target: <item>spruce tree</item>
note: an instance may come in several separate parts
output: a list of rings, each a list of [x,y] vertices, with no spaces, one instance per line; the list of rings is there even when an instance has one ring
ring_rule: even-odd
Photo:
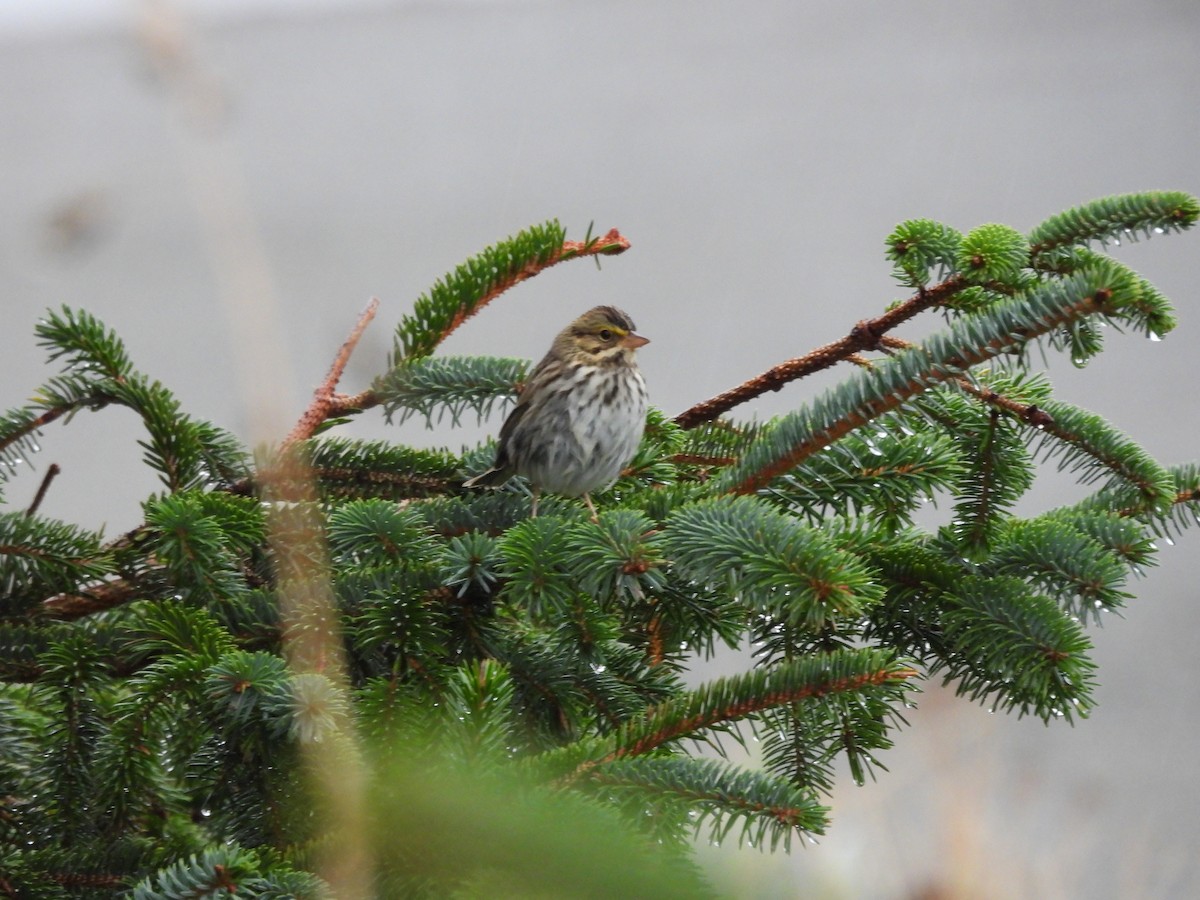
[[[493,445],[428,451],[404,444],[329,436],[328,427],[370,412],[434,425],[487,414],[521,389],[526,360],[437,356],[441,341],[504,291],[560,262],[618,255],[630,246],[618,232],[571,242],[556,221],[531,228],[467,261],[434,285],[399,323],[388,369],[357,396],[337,392],[342,370],[376,310],[369,305],[292,433],[253,454],[228,430],[188,415],[165,385],[138,371],[115,332],[82,309],[49,310],[35,335],[59,371],[0,421],[0,477],[29,473],[42,428],[120,405],[141,418],[143,458],[161,480],[132,532],[109,536],[9,505],[0,516],[0,892],[11,897],[700,896],[709,890],[687,854],[695,833],[783,850],[799,835],[823,833],[835,763],[863,781],[892,740],[922,680],[941,679],[972,700],[1049,721],[1085,718],[1097,680],[1086,628],[1130,598],[1129,578],[1154,561],[1154,540],[1200,522],[1200,465],[1163,466],[1097,414],[1056,400],[1035,350],[1083,365],[1101,351],[1105,325],[1159,337],[1175,326],[1169,302],[1144,278],[1104,253],[1108,241],[1189,229],[1200,208],[1186,193],[1156,192],[1105,198],[1052,217],[1028,234],[990,223],[964,233],[925,218],[898,225],[885,251],[906,296],[837,340],[672,417],[652,409],[641,449],[591,519],[581,502],[547,496],[531,518],[529,488],[518,479],[495,491],[464,491],[462,481],[490,465]],[[769,422],[730,417],[745,401],[843,361],[853,365],[838,386]],[[1025,519],[1013,511],[1047,461],[1093,488],[1083,501]],[[690,662],[726,645],[756,648],[751,669],[688,689],[682,677]],[[756,770],[695,751],[754,734],[764,761]],[[934,315],[945,324],[919,342],[899,337],[901,325]],[[937,503],[942,525],[919,528],[916,512]]]

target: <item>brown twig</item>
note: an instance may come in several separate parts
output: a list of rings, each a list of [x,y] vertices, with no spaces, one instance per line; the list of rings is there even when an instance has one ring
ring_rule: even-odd
[[[957,376],[951,379],[960,389],[989,405],[1009,413],[1026,423],[1043,430],[1049,429],[1055,424],[1052,416],[1034,404],[1024,404],[977,384],[965,376]],[[881,340],[881,345],[886,349],[906,350],[916,346],[912,343],[898,338],[887,337]]]
[[[58,884],[68,888],[100,888],[117,889],[128,883],[128,876],[102,873],[54,873],[49,875],[49,878]]]
[[[329,418],[353,408],[361,408],[352,403],[353,398],[335,392],[349,359],[366,328],[377,312],[379,304],[378,298],[372,298],[361,314],[354,328],[341,347],[325,379],[314,393],[313,400],[284,442],[285,447],[307,439],[313,435],[318,427]]]
[[[25,513],[25,517],[32,517],[36,513],[44,499],[53,480],[60,474],[61,470],[60,466],[53,462],[48,468],[38,489],[33,500]]]
[[[779,364],[738,386],[692,407],[675,417],[675,423],[686,429],[714,420],[736,406],[753,399],[769,391],[777,391],[788,383],[849,359],[862,351],[876,348],[886,333],[923,311],[939,304],[968,285],[961,277],[955,276],[928,289],[922,289],[917,294],[878,317],[860,322],[844,337],[802,356]]]
[[[53,618],[65,620],[74,620],[124,604],[138,596],[139,590],[135,584],[124,579],[115,579],[72,593],[58,594],[43,601],[42,609],[45,614]]]

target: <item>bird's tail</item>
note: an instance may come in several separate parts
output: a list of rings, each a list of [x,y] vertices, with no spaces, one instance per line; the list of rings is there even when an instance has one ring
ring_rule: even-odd
[[[507,472],[500,468],[493,467],[480,474],[469,479],[463,482],[463,487],[470,489],[484,487],[497,487],[503,484],[511,477],[511,473]]]

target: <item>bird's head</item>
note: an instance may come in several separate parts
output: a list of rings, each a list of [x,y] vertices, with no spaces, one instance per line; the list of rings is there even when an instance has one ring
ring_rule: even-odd
[[[612,306],[598,306],[580,316],[557,337],[556,346],[564,351],[566,356],[576,362],[587,365],[632,364],[635,349],[650,343],[648,339],[636,333],[634,323],[626,313]]]

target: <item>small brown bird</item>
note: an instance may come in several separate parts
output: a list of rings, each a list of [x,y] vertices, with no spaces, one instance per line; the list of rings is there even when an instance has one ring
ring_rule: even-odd
[[[648,394],[634,357],[635,351],[650,341],[635,332],[635,325],[627,314],[612,306],[600,306],[587,311],[557,335],[548,354],[534,368],[501,430],[494,467],[464,482],[465,487],[499,486],[516,474],[529,479],[534,493],[532,515],[536,516],[539,493],[544,490],[569,497],[583,497],[595,521],[597,515],[589,493],[612,484],[636,452],[644,429]]]

